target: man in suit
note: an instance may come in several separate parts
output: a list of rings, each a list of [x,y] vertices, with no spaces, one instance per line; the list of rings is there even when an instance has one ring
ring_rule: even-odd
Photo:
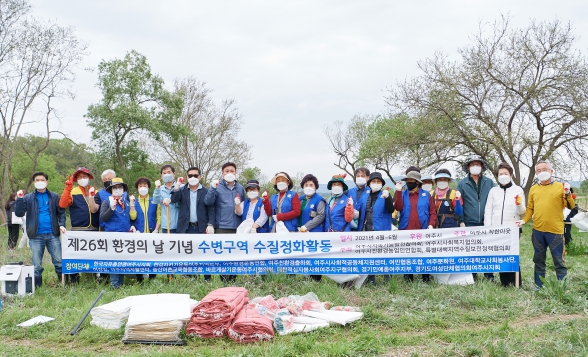
[[[173,191],[171,197],[171,203],[179,203],[179,212],[176,233],[191,234],[204,234],[212,231],[215,220],[215,213],[214,206],[205,206],[204,199],[207,193],[208,189],[199,184],[200,170],[196,167],[190,167],[187,171],[187,180],[188,184],[183,186],[177,186]],[[209,280],[211,275],[204,275],[205,280]]]

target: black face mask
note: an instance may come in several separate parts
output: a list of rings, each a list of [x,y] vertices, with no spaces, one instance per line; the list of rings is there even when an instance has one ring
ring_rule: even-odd
[[[406,182],[406,186],[410,192],[411,191],[414,189],[418,186],[418,183],[416,182]]]
[[[103,182],[104,188],[108,188],[111,184],[111,181],[105,181],[107,182]]]

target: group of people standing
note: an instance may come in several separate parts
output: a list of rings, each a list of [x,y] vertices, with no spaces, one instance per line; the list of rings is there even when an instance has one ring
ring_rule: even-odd
[[[567,272],[563,259],[563,208],[575,206],[569,186],[552,180],[553,170],[548,162],[540,162],[535,169],[539,183],[532,188],[526,208],[523,189],[512,182],[513,168],[505,163],[499,165],[496,173],[498,185],[482,174],[489,167],[481,157],[470,157],[462,167],[468,176],[458,182],[456,190],[449,187],[453,175],[446,169],[440,169],[431,176],[422,175],[418,167],[409,167],[404,178],[394,186],[394,194],[386,187],[381,173],[359,167],[355,172],[355,187],[349,189],[342,175],[334,175],[326,185],[331,194],[326,198],[317,193],[319,187],[318,178],[311,174],[305,175],[300,184],[302,195],[295,192],[293,179],[285,172],[279,172],[271,180],[277,193],[270,196],[263,192],[258,181],[250,180],[243,185],[237,181],[237,165],[229,161],[221,167],[222,180],[213,180],[208,188],[200,184],[201,173],[198,167],[188,168],[185,177],[177,177],[173,165],[164,165],[160,171],[161,177],[154,182],[142,176],[134,182],[136,196],[129,191],[128,184],[112,170],[105,170],[101,176],[103,187],[99,190],[89,184],[95,178],[87,168],[81,167],[67,180],[61,196],[47,190],[48,176],[40,171],[33,175],[35,190],[25,195],[22,190],[17,192],[12,206],[17,217],[27,215],[26,228],[32,252],[36,286],[42,286],[42,260],[45,247],[51,256],[57,275],[61,277],[61,250],[60,233],[66,233],[65,209],[69,209],[71,230],[118,232],[205,234],[236,234],[238,226],[248,219],[253,222],[249,233],[275,232],[280,223],[290,232],[304,233],[358,231],[390,231],[395,224],[401,230],[446,228],[462,226],[491,226],[511,224],[523,225],[533,217],[533,243],[535,250],[535,284],[542,286],[540,277],[545,275],[545,262],[547,246],[551,250],[558,279],[565,277]],[[506,286],[514,283],[514,273],[500,273],[501,283]],[[112,274],[110,280],[113,287],[121,287],[125,276]],[[79,276],[71,273],[66,279],[77,283]],[[235,275],[223,275],[225,281],[235,280]],[[431,280],[430,275],[423,275],[423,281]],[[414,280],[413,275],[405,275],[405,279]],[[368,281],[375,282],[375,277],[371,276]],[[320,275],[311,277],[320,281]],[[493,273],[486,277],[493,280]]]

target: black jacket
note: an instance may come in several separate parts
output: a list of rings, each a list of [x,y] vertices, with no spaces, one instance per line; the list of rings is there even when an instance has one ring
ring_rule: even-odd
[[[187,231],[190,221],[190,189],[188,185],[184,185],[178,190],[172,192],[171,201],[173,203],[180,202],[176,233],[184,233]],[[214,225],[215,219],[215,212],[214,205],[208,206],[204,204],[204,199],[208,191],[208,189],[203,186],[198,190],[197,199],[197,209],[198,231],[201,233],[206,233],[207,224]]]
[[[29,238],[32,239],[37,236],[38,224],[38,205],[36,191],[27,194],[22,198],[17,198],[15,206],[15,215],[22,218],[25,214],[27,215],[26,224],[26,231]],[[60,226],[66,226],[66,218],[65,209],[59,207],[59,202],[60,198],[58,194],[46,190],[49,196],[49,202],[48,202],[52,227],[54,236],[60,236]]]

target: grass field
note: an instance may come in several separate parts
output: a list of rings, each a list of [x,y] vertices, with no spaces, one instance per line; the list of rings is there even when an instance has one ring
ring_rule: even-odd
[[[376,287],[365,287],[358,291],[339,288],[333,281],[314,282],[301,276],[272,275],[266,281],[254,276],[238,277],[237,284],[248,288],[250,297],[272,294],[277,297],[314,291],[320,298],[337,304],[361,306],[365,314],[364,319],[343,327],[335,327],[296,335],[276,336],[274,341],[240,346],[227,338],[204,340],[181,334],[188,344],[183,347],[169,347],[123,344],[124,327],[119,330],[105,330],[91,325],[89,316],[76,336],[71,336],[70,332],[101,290],[107,290],[99,305],[130,295],[168,292],[189,294],[198,301],[210,291],[223,285],[216,278],[211,282],[177,277],[169,284],[163,276],[142,285],[129,278],[123,288],[113,291],[85,274],[79,285],[61,288],[47,254],[45,258],[44,286],[29,298],[3,298],[3,309],[0,313],[0,356],[60,356],[123,355],[134,356],[157,355],[182,356],[491,356],[588,356],[588,234],[574,232],[574,244],[566,257],[569,273],[569,281],[556,282],[553,265],[548,257],[548,281],[544,289],[534,292],[532,279],[533,268],[529,226],[525,228],[521,241],[523,289],[507,288],[484,280],[465,287],[405,282],[401,276],[393,276],[388,283],[380,276]],[[3,229],[0,247],[0,263],[19,261],[30,262],[30,250],[6,251],[6,229]],[[15,325],[40,314],[55,317],[54,321],[24,329]]]

